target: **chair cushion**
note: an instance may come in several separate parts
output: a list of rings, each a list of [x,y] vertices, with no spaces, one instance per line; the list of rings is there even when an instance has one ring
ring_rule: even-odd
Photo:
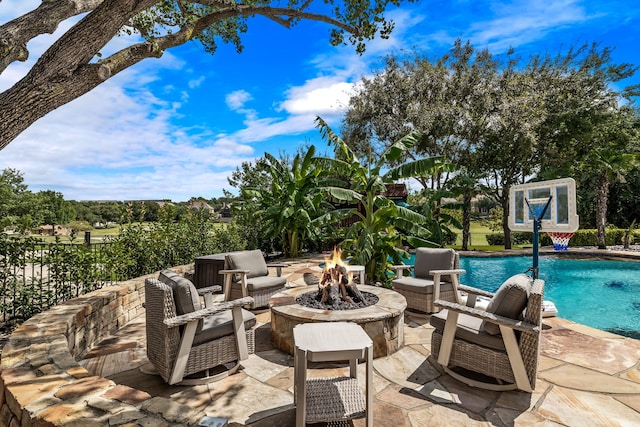
[[[247,279],[247,289],[249,294],[254,291],[260,291],[273,288],[279,288],[284,287],[286,283],[286,277],[268,276],[260,276]]]
[[[250,270],[246,278],[251,278],[261,276],[268,276],[268,269],[261,251],[259,250],[252,250],[250,251],[243,251],[227,254],[226,258],[228,265],[228,269]]]
[[[513,319],[519,319],[528,302],[528,297],[532,282],[531,278],[525,274],[518,274],[506,280],[500,287],[490,301],[486,309],[487,312]],[[488,334],[496,335],[500,333],[499,326],[486,321],[483,328]]]
[[[212,341],[221,337],[228,335],[233,334],[233,326],[232,311],[228,310],[205,318],[203,327],[201,331],[197,331],[194,339],[193,346]],[[242,313],[245,329],[251,329],[256,323],[256,316],[252,313],[242,308]]]
[[[159,280],[172,287],[174,294],[174,300],[176,304],[176,310],[178,315],[189,313],[202,309],[202,306],[196,289],[192,282],[176,273],[170,270],[162,270],[159,275]]]
[[[429,274],[429,271],[436,270],[450,270],[454,268],[455,258],[455,252],[453,249],[433,248],[417,248],[414,267],[414,277],[433,280],[433,276]]]
[[[457,327],[455,336],[459,339],[488,348],[500,351],[506,351],[502,337],[489,334],[484,331],[481,319],[464,314],[459,314]],[[430,320],[431,325],[442,334],[445,326],[448,310],[445,309],[436,314],[431,315]]]
[[[174,300],[176,307],[176,311],[177,315],[180,315],[193,312],[201,309],[202,307],[199,296],[195,287],[192,282],[178,274],[170,270],[164,270],[160,272],[158,279],[172,288]],[[199,320],[196,332],[199,332],[203,327],[203,322]]]
[[[433,280],[404,276],[399,279],[394,279],[392,282],[392,288],[397,291],[406,291],[424,294],[433,294]]]

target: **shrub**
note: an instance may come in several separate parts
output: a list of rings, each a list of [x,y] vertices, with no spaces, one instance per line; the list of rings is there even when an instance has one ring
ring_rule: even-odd
[[[569,247],[592,246],[598,246],[597,237],[597,229],[581,229],[576,231],[576,232],[569,242]],[[607,228],[605,235],[605,242],[607,246],[623,245],[623,239],[627,230],[615,228]],[[540,233],[540,246],[549,246],[553,245],[551,238],[545,233]]]
[[[492,246],[496,246],[503,245],[504,243],[504,234],[502,233],[492,233],[486,235],[486,239],[488,244]]]

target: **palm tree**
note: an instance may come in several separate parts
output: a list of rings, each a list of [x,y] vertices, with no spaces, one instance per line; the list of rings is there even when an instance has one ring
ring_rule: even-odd
[[[633,108],[621,107],[611,111],[601,122],[595,125],[592,134],[594,147],[586,157],[584,162],[580,165],[586,172],[596,177],[596,221],[598,249],[606,249],[606,228],[608,199],[610,186],[614,181],[625,182],[624,174],[639,164],[639,156],[637,144],[640,139],[637,112]]]
[[[615,180],[625,183],[624,173],[638,164],[638,155],[635,153],[621,153],[615,150],[607,149],[593,151],[591,157],[591,163],[597,173],[596,192],[596,221],[598,249],[606,249],[606,225],[608,198],[611,183]]]
[[[333,200],[351,204],[349,208],[336,209],[333,214],[343,218],[357,216],[359,220],[350,227],[341,246],[345,254],[352,256],[352,263],[365,266],[369,279],[386,283],[390,265],[402,263],[408,254],[401,248],[406,242],[414,247],[439,245],[429,240],[431,232],[422,225],[428,221],[425,216],[402,206],[398,206],[384,195],[387,185],[406,178],[432,176],[443,168],[450,167],[448,163],[437,157],[426,158],[388,168],[418,142],[420,135],[416,133],[411,133],[385,149],[376,160],[370,158],[367,164],[363,164],[348,146],[320,117],[315,120],[321,133],[335,149],[335,158],[317,158],[324,169],[332,171],[337,180],[331,185],[326,185],[323,189]]]

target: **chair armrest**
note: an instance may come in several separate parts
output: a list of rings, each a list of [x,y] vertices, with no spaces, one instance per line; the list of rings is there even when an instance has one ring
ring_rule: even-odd
[[[174,327],[184,325],[192,321],[197,320],[222,312],[226,311],[238,306],[241,307],[253,303],[254,299],[251,297],[245,297],[239,299],[215,304],[210,307],[164,320],[164,324],[171,328]]]
[[[218,273],[221,274],[225,275],[230,274],[247,274],[251,271],[249,270],[238,269],[235,269],[231,270],[219,270]]]
[[[276,273],[279,278],[282,274],[282,268],[290,267],[289,266],[289,264],[285,263],[268,263],[267,266],[269,268],[273,267],[276,268]]]
[[[410,269],[414,267],[414,265],[402,264],[404,265],[393,265],[389,268],[395,271],[401,270]]]
[[[404,277],[404,270],[412,269],[415,265],[409,265],[406,264],[402,265],[394,265],[390,266],[390,269],[396,272],[396,278],[399,279]]]
[[[203,296],[207,294],[218,292],[222,291],[222,287],[219,285],[215,285],[211,286],[202,288],[197,288],[197,291],[199,296]]]
[[[512,329],[527,332],[540,332],[540,327],[526,322],[513,319],[463,305],[442,300],[436,300],[433,305],[452,311],[464,314],[487,321],[494,324],[506,326]]]
[[[495,295],[493,293],[476,288],[464,285],[459,285],[458,288],[461,291],[463,291],[469,294],[475,294],[473,295],[483,296],[491,298]]]
[[[461,269],[453,269],[449,270],[433,270],[429,271],[429,274],[433,276],[437,274],[442,275],[465,274],[467,270]]]

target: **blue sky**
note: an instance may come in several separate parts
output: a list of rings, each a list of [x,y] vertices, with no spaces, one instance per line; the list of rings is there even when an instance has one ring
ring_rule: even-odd
[[[269,153],[294,152],[301,145],[314,144],[323,151],[325,146],[314,126],[314,117],[321,116],[337,130],[350,95],[359,79],[381,66],[385,54],[415,49],[432,57],[440,57],[458,37],[498,55],[513,46],[522,57],[546,51],[554,54],[570,46],[595,41],[614,48],[614,61],[640,65],[637,45],[640,40],[640,3],[636,0],[608,0],[426,1],[415,4],[403,4],[400,8],[390,7],[388,14],[397,25],[389,40],[376,40],[368,44],[367,52],[359,57],[351,46],[332,47],[328,42],[330,27],[323,23],[303,22],[289,31],[262,18],[251,19],[241,55],[231,46],[221,45],[215,55],[206,54],[200,45],[192,43],[167,51],[161,59],[149,59],[117,75],[93,91],[42,118],[0,152],[0,170],[9,167],[20,170],[31,191],[51,189],[62,193],[67,200],[100,200],[165,199],[184,202],[193,196],[222,197],[222,189],[232,190],[226,179],[238,165]],[[53,35],[42,35],[28,45],[31,55],[26,63],[12,64],[0,77],[0,92],[20,79],[48,45],[73,23],[68,21]],[[0,22],[5,22],[38,5],[39,0],[0,0]],[[131,40],[119,39],[105,49],[105,54]],[[640,84],[640,73],[622,84]]]

